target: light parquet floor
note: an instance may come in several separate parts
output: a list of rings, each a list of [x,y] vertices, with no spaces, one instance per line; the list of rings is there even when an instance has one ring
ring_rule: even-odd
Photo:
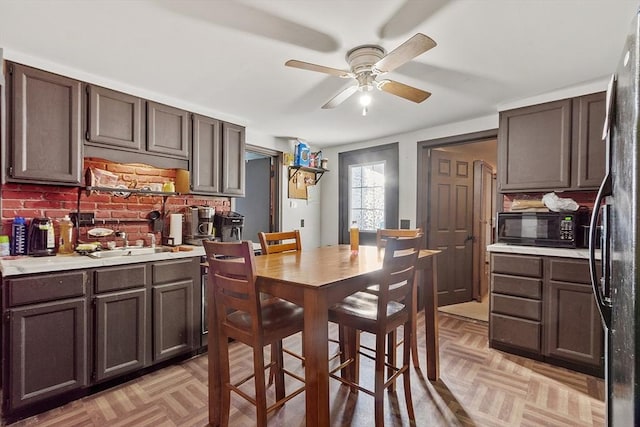
[[[433,384],[418,370],[412,369],[412,390],[418,426],[495,426],[500,427],[579,426],[604,426],[603,380],[542,363],[489,349],[486,323],[439,314],[441,379]],[[203,355],[144,376],[122,385],[13,424],[11,426],[206,426],[208,417],[207,402],[207,357]],[[336,382],[331,381],[331,396],[332,426],[373,426],[373,398],[363,393],[353,394]],[[304,395],[299,395],[270,417],[270,426],[304,426]],[[401,384],[397,394],[387,394],[385,401],[386,426],[409,426]],[[253,407],[234,395],[232,399],[231,422],[233,426],[253,426]],[[251,370],[251,357],[249,349],[239,344],[232,344],[232,360],[236,371]],[[363,362],[361,375],[363,382],[370,378],[371,366]],[[292,337],[285,343],[292,347],[299,346],[299,337]],[[304,372],[295,358],[287,362],[296,370]],[[420,350],[425,351],[421,342]]]

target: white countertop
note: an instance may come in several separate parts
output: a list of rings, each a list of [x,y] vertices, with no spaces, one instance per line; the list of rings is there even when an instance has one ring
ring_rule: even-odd
[[[203,246],[192,246],[193,250],[188,251],[170,252],[163,252],[145,255],[123,256],[100,259],[78,254],[48,256],[40,257],[25,256],[0,258],[0,273],[5,277],[28,274],[94,268],[98,267],[120,265],[194,257],[204,256],[205,252]]]
[[[498,243],[487,246],[487,251],[495,253],[509,253],[533,255],[544,256],[549,256],[584,259],[589,259],[589,249],[583,249],[558,248],[550,247],[528,246],[511,245],[503,243]],[[595,251],[596,259],[600,259],[600,250]]]

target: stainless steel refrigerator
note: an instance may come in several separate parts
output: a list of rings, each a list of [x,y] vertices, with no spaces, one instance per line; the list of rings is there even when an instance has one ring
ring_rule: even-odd
[[[616,72],[612,77],[607,95],[607,117],[603,134],[607,149],[607,161],[606,176],[599,190],[591,223],[590,249],[592,279],[595,297],[599,307],[605,329],[605,369],[607,420],[609,426],[623,427],[640,425],[640,211],[640,142],[639,137],[640,115],[640,21],[637,14],[632,23]],[[601,266],[595,262],[596,226],[602,227]]]

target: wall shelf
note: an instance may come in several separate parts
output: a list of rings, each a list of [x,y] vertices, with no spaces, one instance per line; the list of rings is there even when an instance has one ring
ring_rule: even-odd
[[[310,172],[315,174],[314,184],[309,185],[314,185],[320,180],[324,173],[330,170],[321,168],[316,168],[301,166],[289,166],[289,178],[290,182],[299,172]],[[291,172],[293,169],[293,175]]]

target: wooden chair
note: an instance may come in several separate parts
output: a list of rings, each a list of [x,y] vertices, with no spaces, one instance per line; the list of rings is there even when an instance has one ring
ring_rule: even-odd
[[[393,237],[399,238],[408,237],[414,237],[422,233],[422,229],[419,228],[415,229],[378,229],[376,235],[377,248],[384,248],[388,238]],[[418,306],[418,286],[415,286],[413,292],[414,304],[411,319],[413,331],[417,331],[417,315],[419,310],[423,308]],[[419,362],[416,332],[411,337],[411,351],[414,367],[419,368]],[[397,342],[396,346],[402,345],[402,341],[398,342],[397,341],[396,334],[392,333],[389,336],[389,342]],[[395,365],[395,352],[389,354],[389,362]]]
[[[256,418],[258,426],[267,426],[267,413],[280,407],[288,400],[306,390],[304,385],[285,396],[284,373],[289,375],[304,383],[304,379],[284,369],[283,362],[282,339],[303,330],[303,308],[279,298],[262,299],[255,286],[256,278],[253,247],[250,241],[223,243],[219,242],[203,241],[209,267],[209,286],[213,291],[216,313],[216,335],[221,369],[221,397],[222,403],[221,426],[227,426],[229,422],[230,398],[231,390],[256,406]],[[229,346],[228,342],[230,338],[252,347],[254,369],[251,374],[232,384],[230,380]],[[276,402],[267,407],[265,376],[265,368],[273,367],[275,374]],[[256,392],[253,397],[240,387],[253,377]],[[265,366],[264,357],[264,345],[271,345],[273,355],[271,363]]]
[[[261,246],[261,252],[263,255],[291,251],[298,251],[302,250],[301,237],[298,229],[293,231],[277,232],[259,232],[258,235]],[[272,371],[269,378],[269,384],[271,384],[274,378],[274,372]],[[296,356],[286,349],[283,349],[287,353]],[[302,351],[303,363],[304,366],[304,348]],[[304,334],[302,334],[302,340],[304,343]]]
[[[375,291],[369,288],[367,292],[357,292],[329,309],[329,320],[338,324],[343,333],[344,341],[345,362],[331,371],[330,376],[348,385],[355,390],[360,390],[375,397],[375,426],[383,427],[384,390],[394,385],[398,376],[402,375],[407,409],[410,420],[415,421],[413,406],[411,396],[410,373],[410,338],[412,333],[411,314],[413,310],[413,302],[414,274],[420,248],[421,235],[412,238],[388,239],[385,251],[382,270],[375,281]],[[404,339],[402,366],[388,365],[385,350],[388,334],[395,332],[399,326],[403,326]],[[358,385],[360,355],[375,360],[375,385],[373,391]],[[359,331],[375,334],[375,350],[359,344]],[[387,351],[395,353],[395,341],[388,346]],[[392,369],[392,373],[385,376],[386,368]],[[342,376],[335,375],[338,370],[342,370]],[[367,351],[376,354],[371,356]]]
[[[298,251],[302,250],[301,240],[299,230],[292,230],[294,231],[276,232],[271,232],[267,233],[263,232],[258,233],[261,246],[262,254],[267,254],[291,251]]]

